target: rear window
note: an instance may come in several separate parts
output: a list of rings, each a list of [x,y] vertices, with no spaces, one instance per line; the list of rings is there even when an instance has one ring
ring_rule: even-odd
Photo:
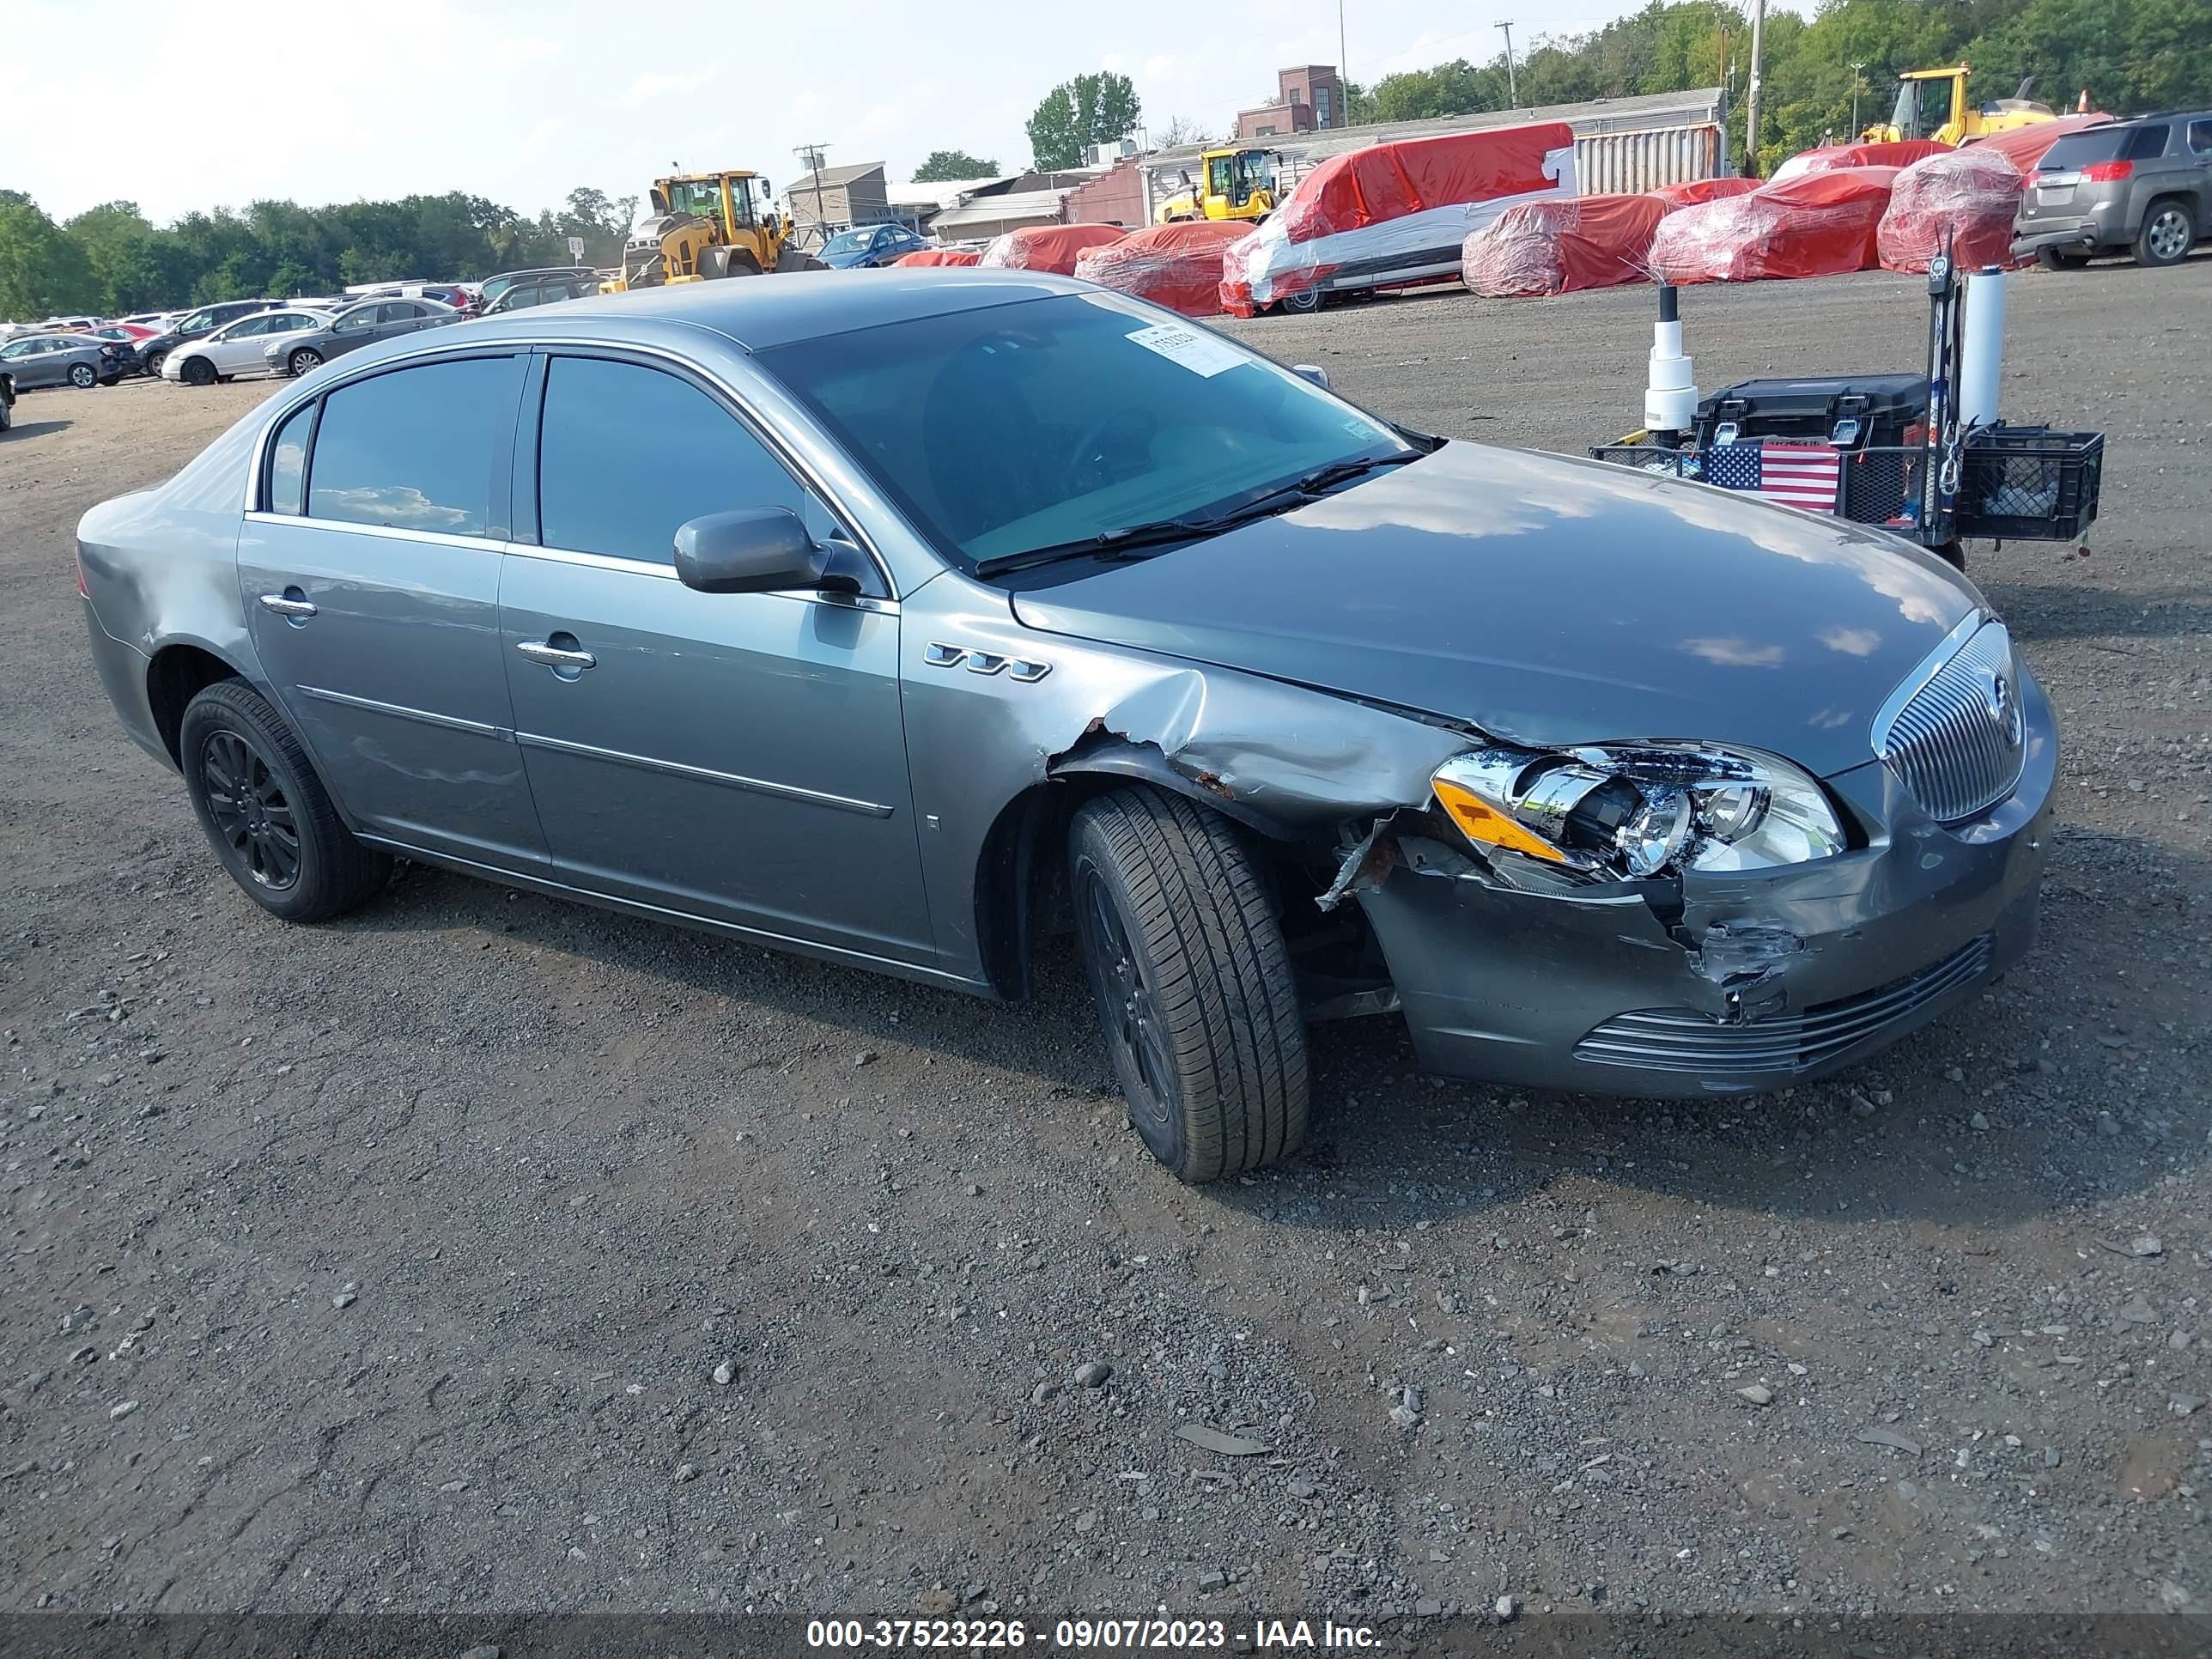
[[[2096,163],[2119,160],[2136,161],[2154,159],[2164,153],[2167,130],[2163,123],[2145,125],[2100,127],[2058,138],[2039,163],[2040,172],[2069,171]]]

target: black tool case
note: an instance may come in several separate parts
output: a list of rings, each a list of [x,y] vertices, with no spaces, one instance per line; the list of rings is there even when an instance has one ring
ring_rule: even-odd
[[[1698,404],[1696,437],[1700,449],[1727,440],[1717,435],[1733,425],[1736,441],[1777,440],[1831,442],[1840,449],[1901,447],[1907,443],[1907,428],[1925,423],[1929,401],[1927,380],[1922,376],[1900,373],[1791,379],[1756,379],[1723,388]]]

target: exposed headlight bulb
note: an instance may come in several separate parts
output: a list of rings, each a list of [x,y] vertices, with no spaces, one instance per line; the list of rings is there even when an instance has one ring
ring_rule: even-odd
[[[1648,787],[1644,790],[1641,802],[1616,831],[1616,844],[1629,874],[1639,877],[1652,876],[1675,859],[1690,836],[1693,817],[1688,793],[1671,787]]]

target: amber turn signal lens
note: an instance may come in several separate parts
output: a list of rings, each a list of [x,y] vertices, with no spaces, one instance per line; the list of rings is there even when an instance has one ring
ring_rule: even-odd
[[[1489,805],[1462,786],[1441,777],[1433,782],[1437,799],[1459,829],[1472,841],[1510,850],[1548,862],[1568,863],[1567,854]]]

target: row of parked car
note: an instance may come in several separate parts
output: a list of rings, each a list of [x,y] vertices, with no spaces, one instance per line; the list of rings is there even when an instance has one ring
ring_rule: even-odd
[[[507,271],[476,285],[414,283],[338,297],[223,301],[185,312],[148,313],[107,321],[90,317],[55,317],[36,325],[0,325],[0,429],[6,428],[15,392],[62,384],[89,390],[139,374],[193,386],[208,386],[243,374],[303,374],[333,356],[398,334],[477,315],[496,314],[595,293],[599,278],[591,268],[574,266]]]

